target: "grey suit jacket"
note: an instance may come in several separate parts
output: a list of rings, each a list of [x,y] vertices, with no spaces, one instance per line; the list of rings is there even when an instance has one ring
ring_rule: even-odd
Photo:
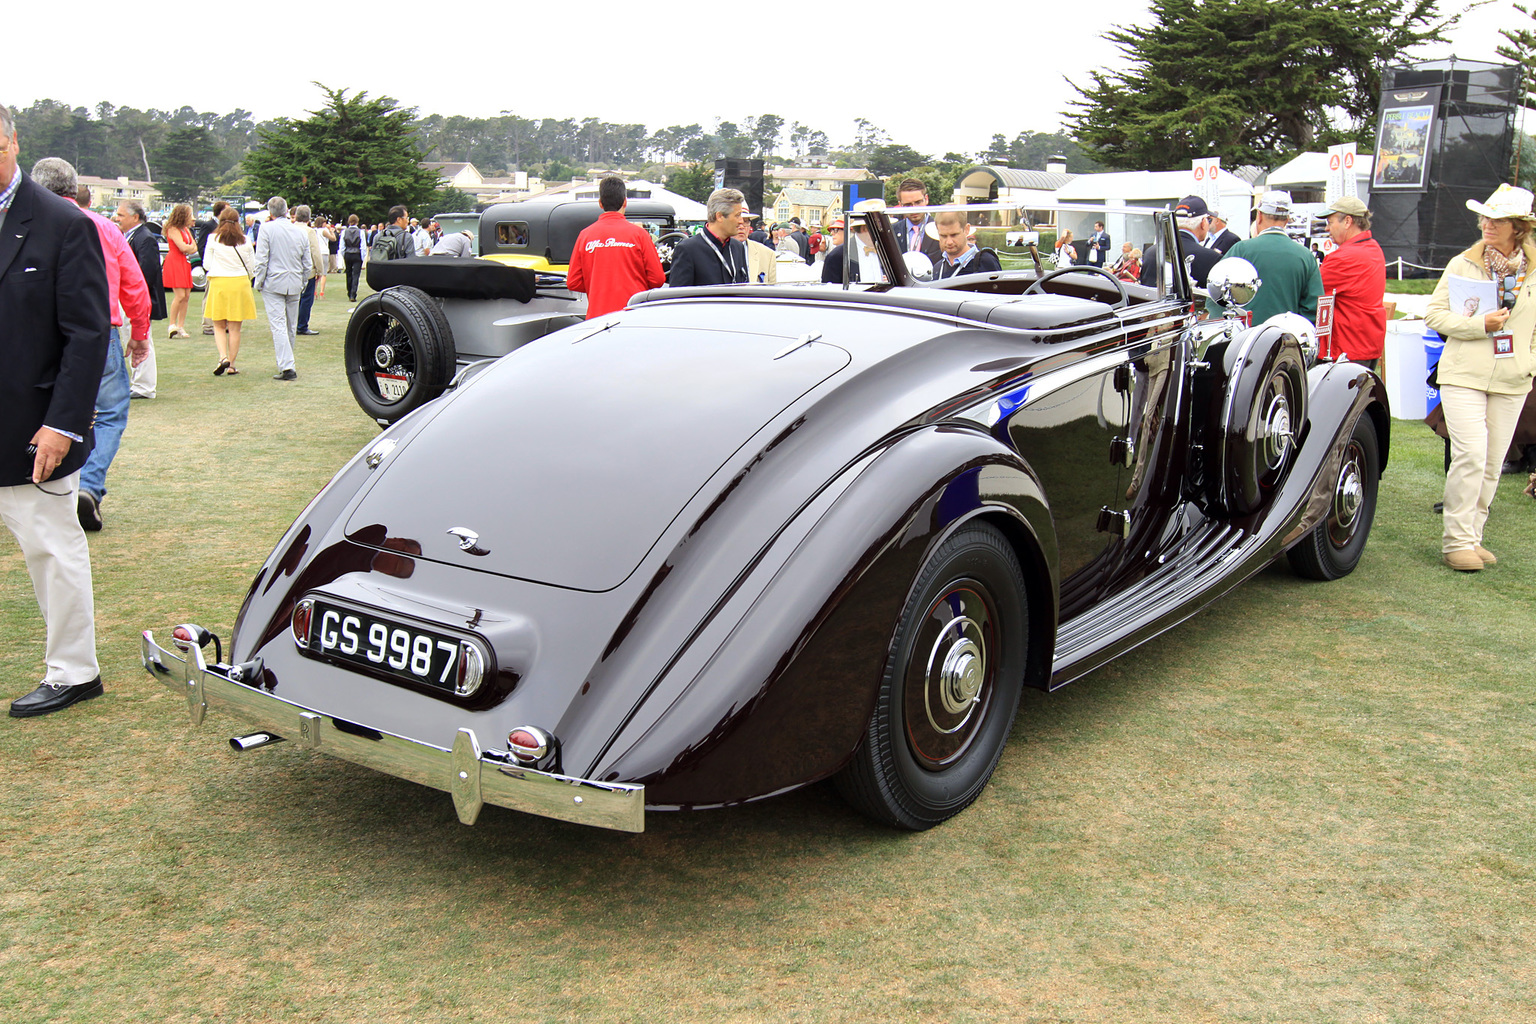
[[[300,295],[312,274],[312,260],[309,242],[305,232],[287,217],[266,221],[258,236],[256,250],[255,286],[259,290],[277,294]]]

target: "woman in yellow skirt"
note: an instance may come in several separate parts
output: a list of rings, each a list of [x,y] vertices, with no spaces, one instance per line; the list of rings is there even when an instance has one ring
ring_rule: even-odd
[[[221,213],[216,231],[208,237],[203,263],[208,279],[204,314],[213,322],[215,342],[221,357],[213,375],[239,374],[236,365],[243,321],[255,320],[255,307],[251,289],[251,277],[255,267],[254,251],[240,227],[238,214],[231,206]]]

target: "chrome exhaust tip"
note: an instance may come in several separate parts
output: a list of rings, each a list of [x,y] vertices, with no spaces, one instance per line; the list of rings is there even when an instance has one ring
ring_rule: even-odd
[[[229,743],[232,749],[237,752],[244,752],[283,741],[283,737],[265,732],[258,732],[242,736],[231,737]]]

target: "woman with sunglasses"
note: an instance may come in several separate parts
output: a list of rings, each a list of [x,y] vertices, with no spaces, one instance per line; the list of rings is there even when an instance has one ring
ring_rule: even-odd
[[[1536,299],[1530,295],[1536,251],[1531,241],[1533,193],[1503,183],[1485,204],[1469,199],[1466,206],[1477,214],[1482,240],[1450,261],[1429,303],[1425,317],[1427,325],[1447,338],[1436,376],[1452,450],[1445,486],[1442,555],[1444,563],[1457,571],[1474,572],[1498,561],[1482,542],[1489,507],[1497,488],[1504,459],[1536,370],[1533,336],[1536,332]],[[1450,308],[1450,279],[1455,277],[1494,282],[1495,308],[1467,316]]]

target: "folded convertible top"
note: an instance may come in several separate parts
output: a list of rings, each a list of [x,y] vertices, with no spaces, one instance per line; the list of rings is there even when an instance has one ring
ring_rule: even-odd
[[[367,284],[377,292],[389,287],[405,285],[415,287],[435,297],[487,300],[492,299],[513,299],[520,302],[529,302],[536,293],[536,274],[528,269],[509,266],[498,261],[471,257],[427,256],[385,261],[370,261],[367,266]]]

